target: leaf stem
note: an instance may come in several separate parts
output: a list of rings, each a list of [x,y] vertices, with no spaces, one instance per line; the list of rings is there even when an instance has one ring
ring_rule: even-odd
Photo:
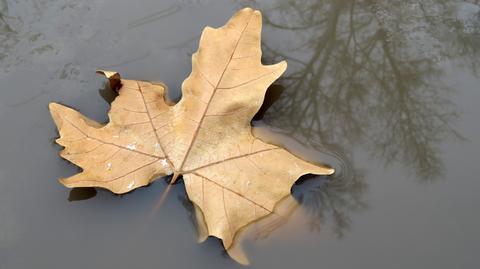
[[[172,185],[176,182],[178,178],[181,174],[178,172],[174,172],[174,174],[171,181],[170,180],[170,185]]]

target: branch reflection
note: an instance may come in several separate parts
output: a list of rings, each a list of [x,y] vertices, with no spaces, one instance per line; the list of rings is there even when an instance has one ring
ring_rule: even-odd
[[[350,212],[367,206],[362,200],[362,195],[367,187],[364,173],[353,166],[351,157],[355,149],[360,148],[384,165],[402,164],[406,172],[420,181],[427,182],[440,178],[445,171],[439,147],[446,138],[463,139],[453,126],[461,115],[452,100],[455,91],[443,82],[442,78],[448,65],[459,64],[478,76],[480,33],[480,7],[478,1],[408,1],[308,0],[304,1],[280,1],[268,4],[252,1],[263,13],[267,33],[281,31],[275,38],[287,37],[283,40],[267,41],[263,44],[266,61],[273,62],[285,59],[289,62],[289,71],[281,80],[283,92],[267,111],[262,112],[262,121],[309,147],[331,153],[347,164],[346,173],[307,190],[296,198],[309,214],[311,230],[318,230],[329,220],[336,235],[341,236],[350,228]]]
[[[290,42],[287,46],[270,47],[264,44],[267,55],[275,60],[286,58],[290,63],[290,72],[283,80],[283,85],[286,89],[282,96],[265,115],[263,120],[270,125],[286,130],[290,135],[322,145],[334,146],[345,152],[353,143],[365,145],[373,155],[386,164],[400,161],[420,180],[429,180],[437,178],[443,173],[443,164],[438,151],[439,143],[448,136],[462,137],[452,126],[459,114],[451,100],[451,90],[441,80],[444,68],[440,65],[448,60],[461,61],[476,70],[478,56],[479,12],[469,18],[458,19],[461,1],[396,1],[385,3],[378,1],[324,1],[285,1],[265,12],[266,25],[288,33]]]

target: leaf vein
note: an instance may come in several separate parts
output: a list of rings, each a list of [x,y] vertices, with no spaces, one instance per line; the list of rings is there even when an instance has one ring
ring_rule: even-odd
[[[241,32],[239,37],[233,49],[229,59],[218,81],[208,102],[205,108],[204,112],[194,133],[186,153],[181,163],[179,170],[181,170],[192,148],[197,136],[198,136],[199,131],[209,107],[217,89],[221,82],[223,78],[224,74],[225,74],[238,46],[239,45],[244,33],[250,23],[253,16],[250,16],[249,20]]]

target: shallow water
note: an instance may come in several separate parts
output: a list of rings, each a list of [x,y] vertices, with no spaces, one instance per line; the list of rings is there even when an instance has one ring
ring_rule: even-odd
[[[264,13],[264,63],[285,59],[290,63],[286,75],[269,90],[267,106],[260,120],[254,122],[261,134],[270,133],[269,138],[310,160],[328,162],[340,171],[330,182],[324,178],[308,178],[293,187],[292,192],[298,204],[287,223],[261,228],[251,232],[243,244],[254,268],[478,268],[480,185],[477,174],[478,156],[480,152],[480,128],[478,123],[480,92],[480,6],[473,1],[360,1],[348,0],[262,1],[167,1],[141,0],[132,5],[130,1],[0,0],[0,268],[210,268],[241,267],[225,254],[219,241],[213,238],[197,245],[191,206],[181,183],[174,185],[163,206],[149,217],[166,185],[165,178],[126,195],[116,196],[104,190],[78,189],[71,191],[58,183],[56,179],[74,174],[78,169],[58,157],[59,147],[52,143],[57,134],[47,108],[49,101],[57,101],[74,107],[95,120],[105,121],[110,96],[102,79],[94,74],[96,68],[116,70],[125,78],[164,81],[170,88],[170,98],[180,99],[180,84],[190,71],[190,56],[196,49],[200,32],[205,25],[220,26],[239,8],[250,4]]]

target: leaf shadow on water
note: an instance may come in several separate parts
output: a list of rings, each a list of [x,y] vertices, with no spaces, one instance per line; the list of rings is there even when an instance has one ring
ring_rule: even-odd
[[[107,81],[104,88],[98,90],[98,91],[100,95],[107,103],[111,105],[111,104],[115,99],[118,95],[118,93],[112,90],[111,91],[110,84],[109,86]]]
[[[68,200],[70,202],[86,200],[90,199],[96,196],[97,195],[97,191],[95,188],[91,187],[81,187],[77,188],[74,188],[70,190]]]

